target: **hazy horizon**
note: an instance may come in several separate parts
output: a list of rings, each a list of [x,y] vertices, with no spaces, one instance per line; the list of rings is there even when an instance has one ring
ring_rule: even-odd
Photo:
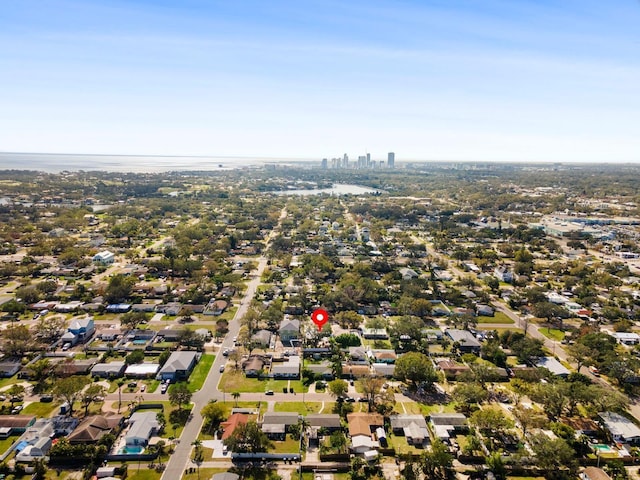
[[[54,0],[44,3],[26,0],[4,4],[0,25],[0,56],[5,74],[0,79],[0,150],[7,152],[61,152],[66,155],[183,156],[313,159],[370,154],[381,161],[389,151],[397,152],[397,161],[640,163],[640,2],[627,0],[507,1],[375,0],[291,2],[286,0],[233,2],[193,0],[170,2],[154,0]]]

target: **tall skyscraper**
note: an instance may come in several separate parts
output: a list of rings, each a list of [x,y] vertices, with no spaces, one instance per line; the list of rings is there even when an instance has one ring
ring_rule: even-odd
[[[324,171],[325,170],[328,168],[328,162],[327,158],[323,158],[321,163],[321,167]]]
[[[392,169],[394,168],[395,160],[395,153],[393,152],[389,152],[388,155],[387,163],[387,167],[390,169]]]

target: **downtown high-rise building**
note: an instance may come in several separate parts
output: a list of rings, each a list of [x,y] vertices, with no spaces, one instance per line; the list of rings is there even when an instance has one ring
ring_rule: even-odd
[[[387,168],[392,169],[394,168],[395,160],[395,153],[393,152],[389,152],[387,158]]]

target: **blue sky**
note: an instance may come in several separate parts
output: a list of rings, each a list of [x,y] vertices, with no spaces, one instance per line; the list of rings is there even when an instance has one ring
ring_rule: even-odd
[[[395,151],[397,160],[452,160],[640,162],[640,0],[482,0],[470,1],[302,0],[168,1],[20,0],[0,3],[0,151],[136,154],[255,156],[315,159],[371,151],[373,158],[384,159],[387,151]]]

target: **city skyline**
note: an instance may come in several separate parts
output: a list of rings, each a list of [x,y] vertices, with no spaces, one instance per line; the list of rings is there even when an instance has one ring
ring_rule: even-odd
[[[561,2],[434,2],[304,2],[214,2],[90,1],[56,0],[44,4],[28,1],[5,4],[0,22],[0,56],[5,74],[0,80],[0,97],[4,114],[0,118],[0,151],[90,154],[244,156],[321,159],[336,151],[372,151],[380,162],[390,149],[401,153],[401,161],[457,161],[640,162],[640,54],[640,3],[620,0],[605,3],[590,0]]]

